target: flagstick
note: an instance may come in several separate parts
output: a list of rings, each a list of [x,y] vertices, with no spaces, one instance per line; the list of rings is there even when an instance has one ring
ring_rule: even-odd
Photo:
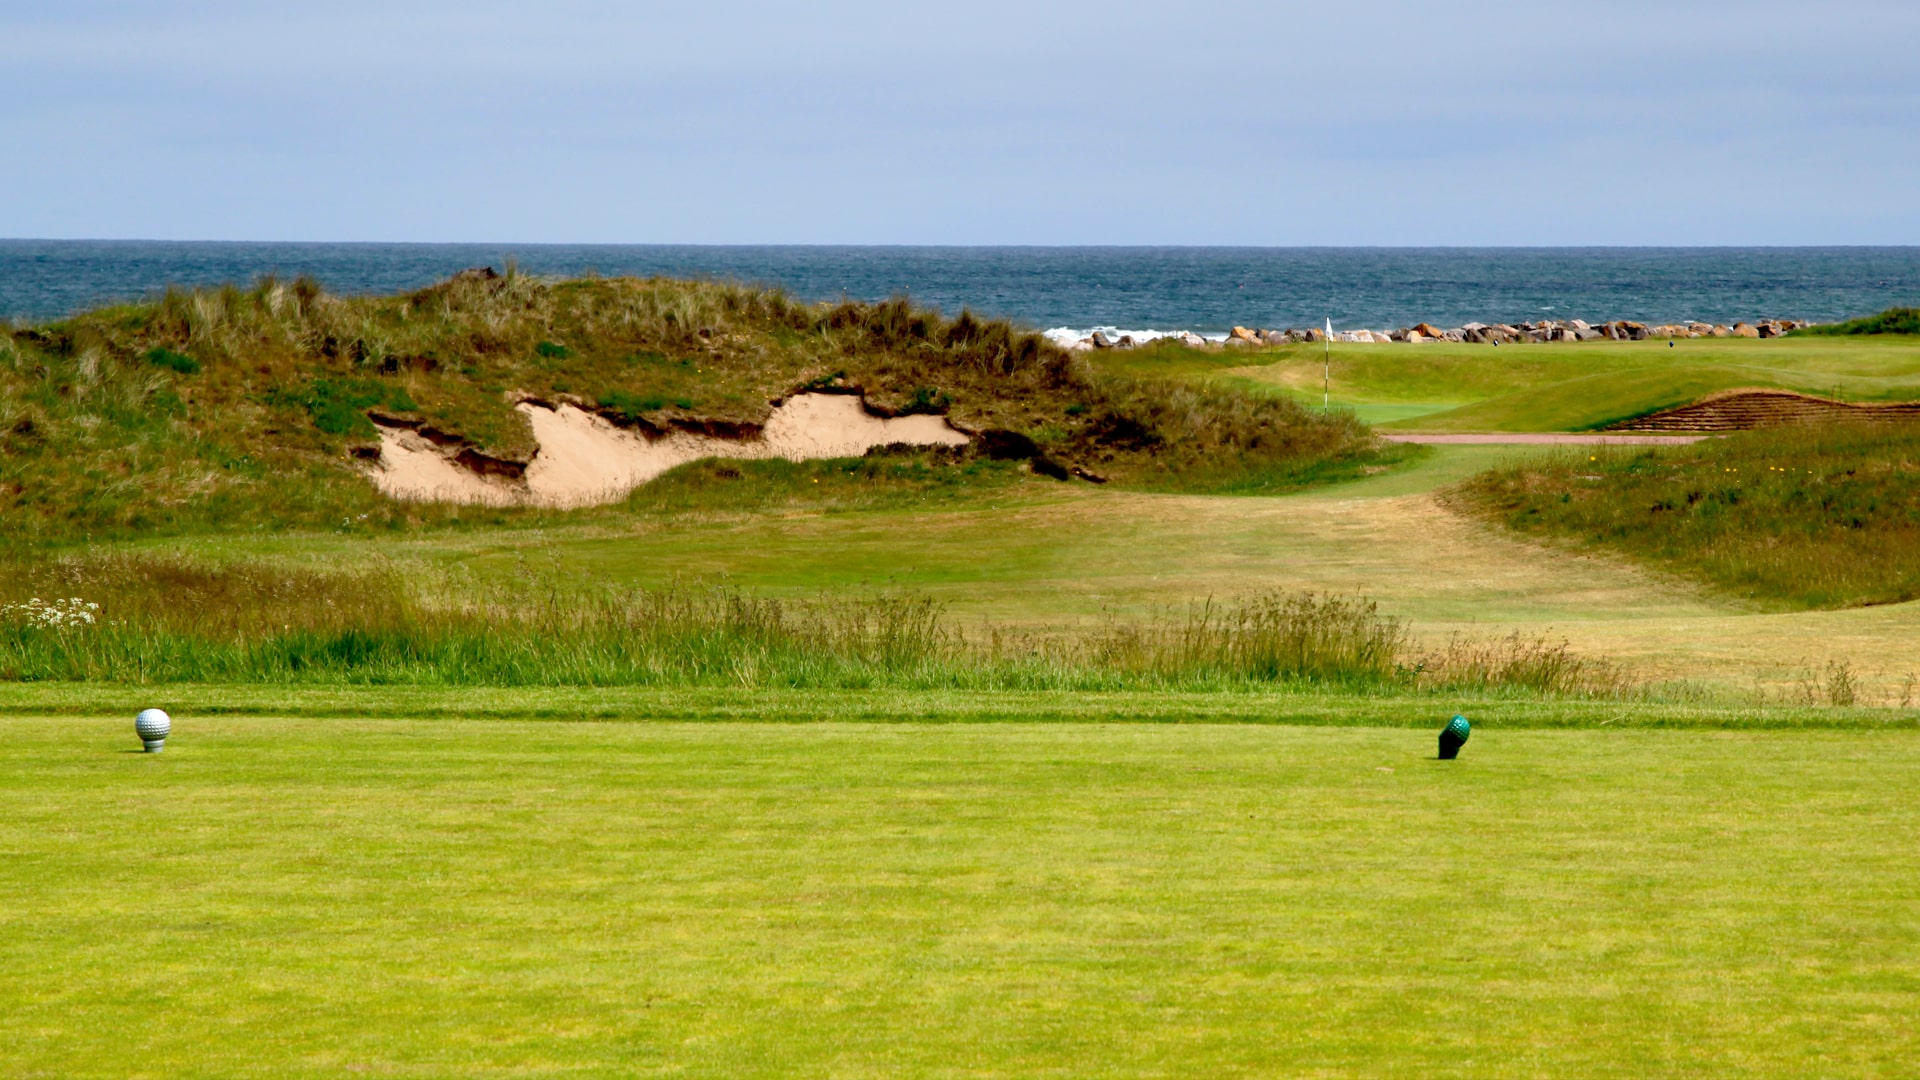
[[[1331,328],[1329,319],[1327,332],[1323,340],[1323,413],[1330,410],[1330,350]]]

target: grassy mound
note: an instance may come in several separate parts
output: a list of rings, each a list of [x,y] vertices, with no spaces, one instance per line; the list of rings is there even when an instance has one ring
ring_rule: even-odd
[[[1792,331],[1797,335],[1818,336],[1900,334],[1913,335],[1920,334],[1920,307],[1897,307],[1888,309],[1875,315],[1835,324],[1823,324]]]
[[[720,283],[623,279],[548,280],[471,271],[417,292],[388,297],[336,298],[305,281],[167,294],[154,302],[104,308],[46,326],[0,330],[0,516],[10,536],[51,538],[189,529],[451,520],[460,509],[396,505],[375,494],[353,459],[373,449],[375,412],[416,420],[466,440],[484,455],[525,462],[536,449],[515,395],[572,401],[634,426],[719,428],[763,422],[775,400],[805,389],[861,392],[877,411],[945,413],[963,429],[1014,432],[1061,475],[1074,466],[1119,484],[1178,490],[1277,490],[1360,470],[1384,451],[1353,418],[1317,416],[1287,402],[1177,381],[1100,372],[1036,335],[966,314],[950,319],[901,301],[804,306],[776,292]]]
[[[1827,608],[1907,601],[1920,595],[1920,427],[1846,425],[1751,432],[1681,447],[1563,455],[1479,475],[1453,491],[1457,502],[1524,533],[1593,543],[1691,576],[1742,596],[1804,608]]]

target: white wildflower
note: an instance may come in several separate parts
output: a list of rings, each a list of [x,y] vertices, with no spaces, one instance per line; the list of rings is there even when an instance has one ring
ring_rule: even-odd
[[[36,596],[26,601],[0,605],[0,619],[22,622],[31,626],[49,629],[83,628],[96,623],[99,604],[77,597],[47,601]]]

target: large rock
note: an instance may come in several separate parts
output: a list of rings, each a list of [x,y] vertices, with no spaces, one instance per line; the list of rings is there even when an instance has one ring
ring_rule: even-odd
[[[1196,349],[1203,348],[1208,344],[1206,339],[1190,331],[1180,333],[1178,340],[1187,347]]]
[[[1748,338],[1757,338],[1761,335],[1755,326],[1744,322],[1735,324],[1731,329],[1731,335],[1735,337]]]
[[[1442,338],[1446,332],[1429,323],[1422,322],[1411,328],[1411,332],[1416,332],[1427,338]]]
[[[1093,347],[1097,349],[1113,348],[1114,342],[1105,335],[1104,332],[1096,331],[1091,336],[1090,340]]]
[[[1287,333],[1282,331],[1268,330],[1258,330],[1258,336],[1262,343],[1271,346],[1276,346],[1289,343],[1289,337]]]
[[[1229,337],[1230,342],[1239,342],[1249,344],[1262,344],[1261,339],[1256,332],[1245,327],[1235,325],[1231,330]]]
[[[1321,342],[1326,340],[1326,336],[1322,330],[1310,328],[1299,332],[1302,340],[1306,342]]]

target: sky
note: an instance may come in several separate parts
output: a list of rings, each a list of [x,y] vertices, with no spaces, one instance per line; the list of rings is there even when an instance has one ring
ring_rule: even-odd
[[[589,2],[125,2],[0,0],[0,237],[773,244],[1721,245],[1920,244],[1920,4],[1912,0],[1449,2],[1418,0],[1107,2]]]

